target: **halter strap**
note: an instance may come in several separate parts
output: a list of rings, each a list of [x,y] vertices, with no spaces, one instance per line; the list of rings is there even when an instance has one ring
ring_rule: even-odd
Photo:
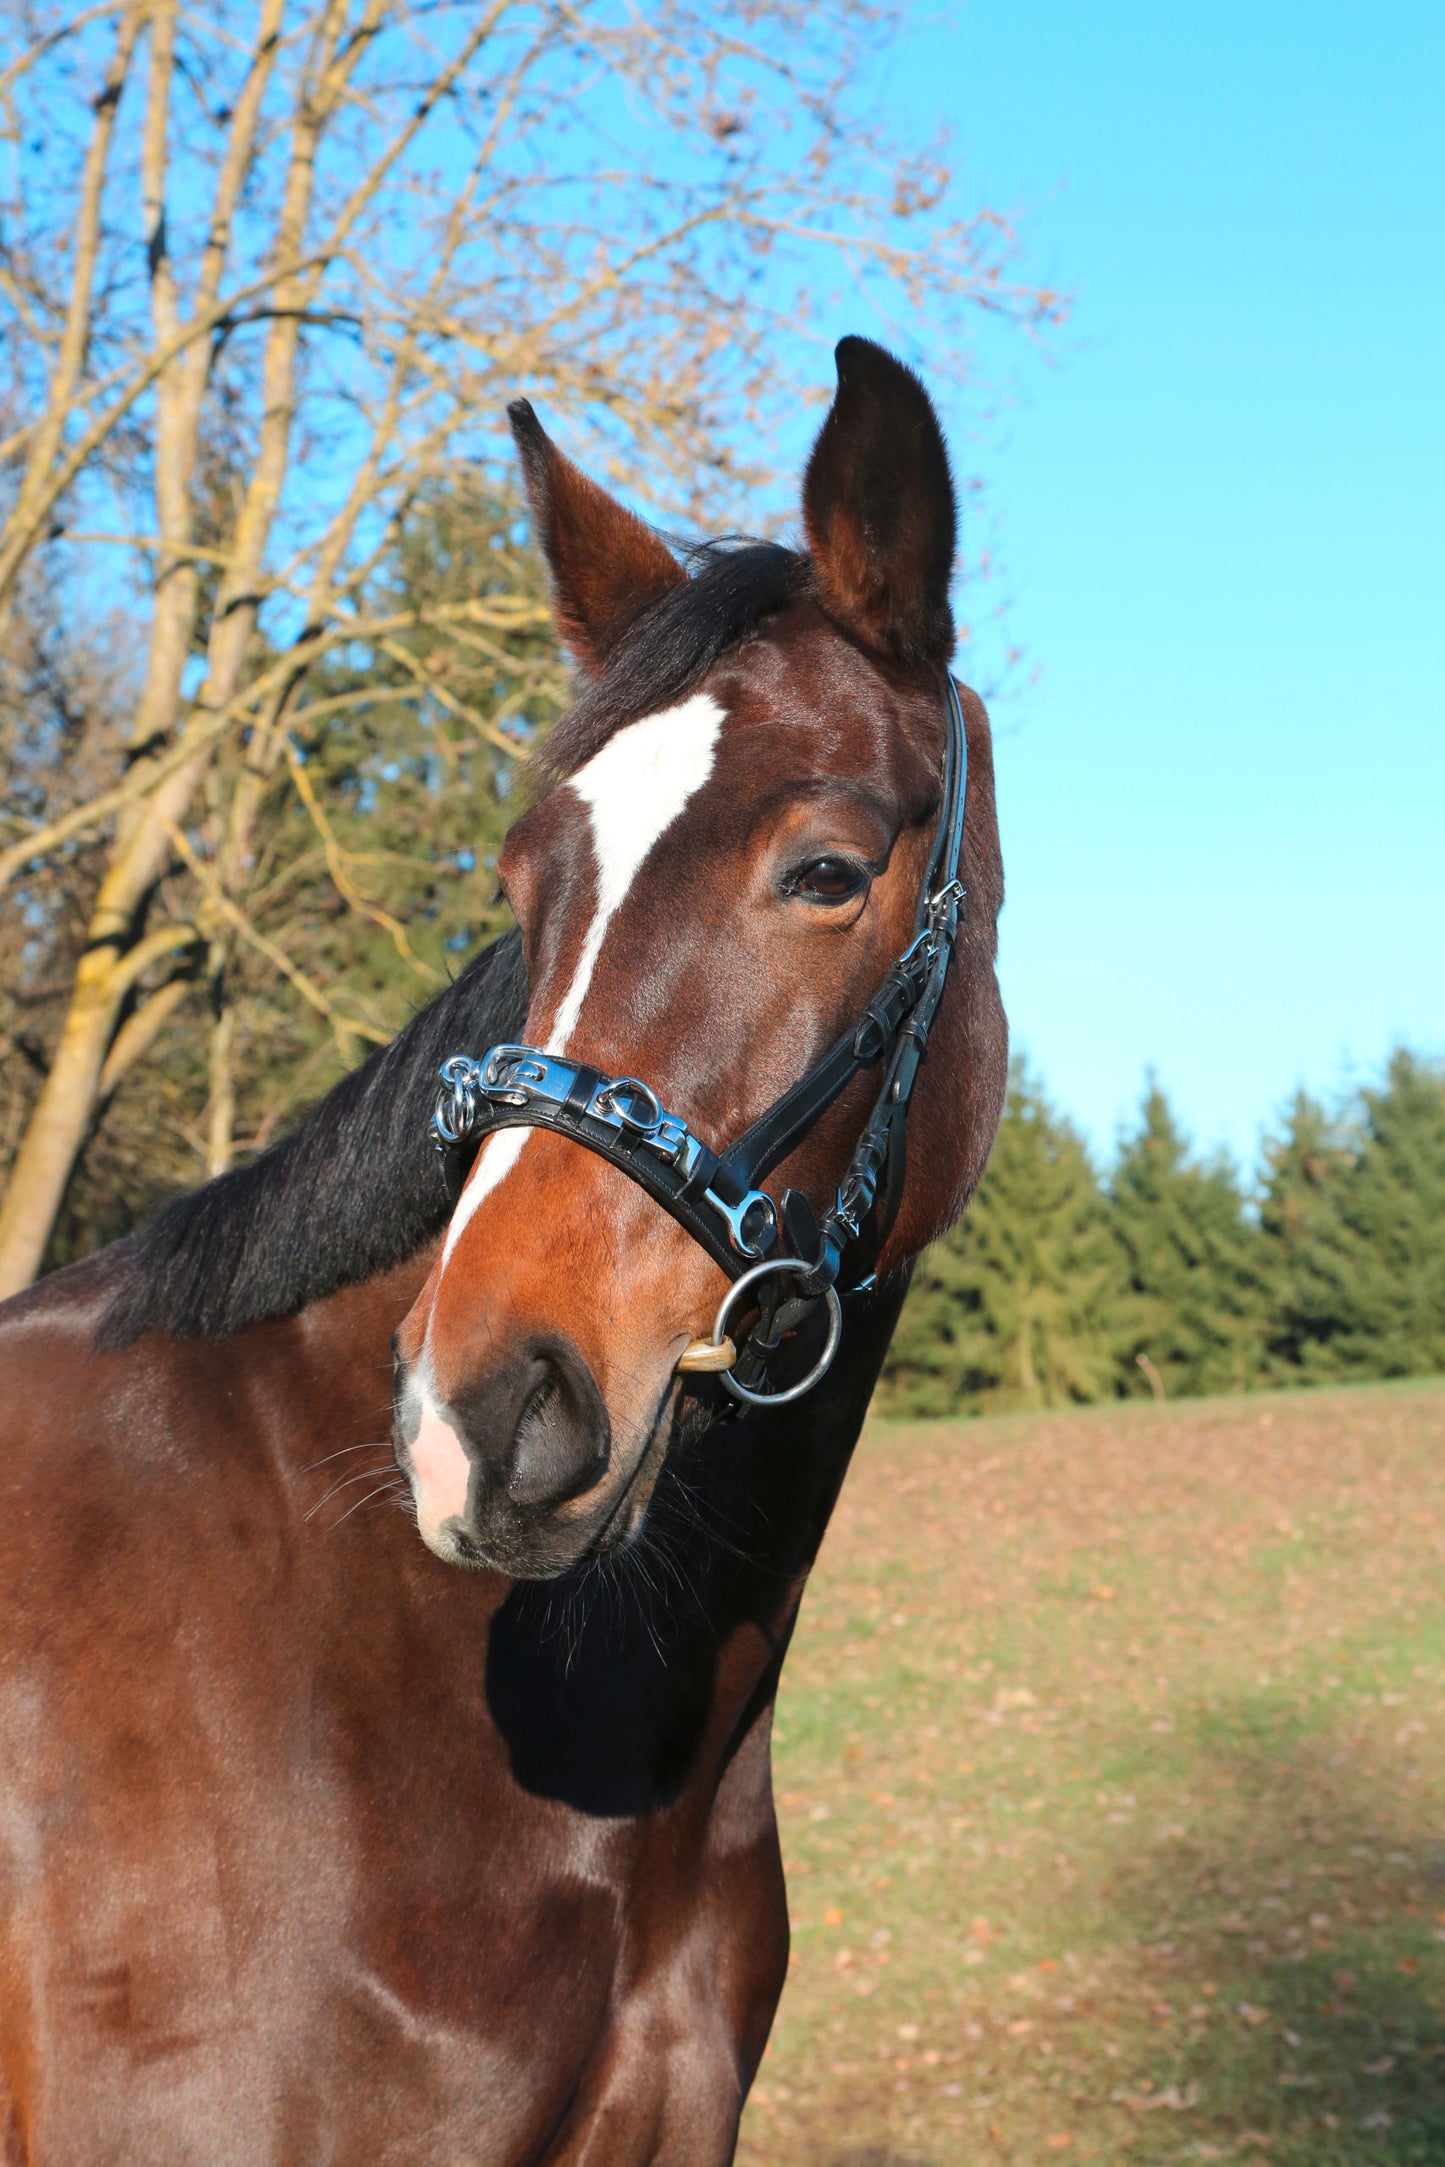
[[[566,1135],[625,1172],[674,1217],[733,1281],[761,1282],[759,1321],[722,1381],[734,1397],[768,1405],[786,1396],[759,1390],[779,1341],[825,1296],[836,1310],[836,1288],[848,1264],[846,1293],[864,1285],[898,1213],[905,1174],[907,1108],[948,974],[964,897],[961,868],[966,790],[966,732],[956,685],[945,673],[945,748],[939,816],[915,914],[914,936],[852,1028],[720,1155],[662,1107],[651,1087],[635,1077],[610,1078],[595,1069],[526,1045],[495,1045],[478,1061],[459,1054],[444,1062],[430,1131],[446,1175],[455,1150],[475,1135],[516,1126],[547,1128]],[[758,1185],[810,1130],[857,1074],[884,1064],[883,1081],[831,1208],[819,1219],[801,1191],[787,1190],[780,1206]],[[838,1341],[831,1332],[828,1355],[807,1382],[820,1378]],[[721,1338],[704,1366],[720,1370]]]

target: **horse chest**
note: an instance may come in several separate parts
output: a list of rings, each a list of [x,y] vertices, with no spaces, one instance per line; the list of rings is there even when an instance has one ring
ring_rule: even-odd
[[[26,2167],[128,2158],[255,2167],[363,2159],[483,2163],[653,2160],[681,2100],[714,2099],[708,2127],[729,2129],[780,1983],[784,1932],[764,1739],[744,1744],[718,1782],[649,1813],[602,1815],[521,1788],[486,1703],[484,1646],[430,1614],[405,1626],[405,1604],[320,1619],[314,1595],[298,1598],[295,1631],[333,1653],[319,1664],[286,1640],[287,1608],[234,1584],[235,1612],[165,1635],[97,1631],[93,1613],[73,1665],[53,1656],[13,1671],[6,1690],[17,1750],[8,1769],[8,1944],[1,1966],[13,1989],[0,2023],[0,2060],[28,2076],[20,2106]],[[708,2159],[695,2128],[678,2158]],[[470,1585],[442,1574],[448,1602]],[[121,1689],[144,1669],[146,1694]]]
[[[174,1841],[146,1872],[115,1870],[50,1876],[48,1916],[23,1952],[36,1958],[32,2068],[41,2074],[24,2096],[27,2167],[133,2158],[152,2167],[200,2159],[224,2167],[393,2159],[499,2166],[603,2157],[616,2167],[675,2155],[657,2148],[680,2114],[693,2132],[677,2159],[708,2160],[695,2117],[728,2131],[779,1983],[782,1928],[777,1903],[758,1905],[747,1860],[681,1854],[678,1845],[517,1828],[526,1863],[485,1842],[443,1860],[420,1827],[364,1849],[324,1838],[313,1810],[272,1817],[273,1856],[223,1857],[193,1831],[184,1857]]]

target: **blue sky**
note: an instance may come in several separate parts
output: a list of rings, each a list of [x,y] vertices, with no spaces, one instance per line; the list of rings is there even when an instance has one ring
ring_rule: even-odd
[[[960,400],[951,418],[1000,515],[1010,634],[1025,646],[1030,674],[997,709],[1001,808],[1010,892],[1002,933],[1002,977],[1014,1031],[1059,1101],[1106,1154],[1153,1065],[1197,1141],[1253,1161],[1261,1127],[1301,1081],[1326,1093],[1375,1073],[1395,1039],[1445,1054],[1445,153],[1445,10],[1406,4],[1141,5],[1141,0],[982,0],[935,16],[916,11],[877,86],[895,127],[923,138],[949,124],[967,197],[1021,213],[1026,268],[1071,290],[1076,307],[1048,365],[1018,353],[1002,407],[982,426]]]

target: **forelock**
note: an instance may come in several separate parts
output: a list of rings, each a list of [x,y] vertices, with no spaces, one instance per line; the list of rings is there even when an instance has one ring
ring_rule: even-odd
[[[532,778],[540,791],[574,775],[625,723],[679,703],[726,652],[805,591],[811,580],[811,565],[807,556],[776,543],[719,541],[704,544],[690,553],[691,577],[650,603],[621,638],[601,675],[586,685],[576,706],[552,731],[532,764]]]

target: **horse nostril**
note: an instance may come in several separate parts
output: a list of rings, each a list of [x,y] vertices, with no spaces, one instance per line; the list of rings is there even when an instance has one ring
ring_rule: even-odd
[[[514,1502],[524,1505],[559,1503],[594,1486],[606,1469],[610,1452],[610,1429],[606,1409],[589,1368],[579,1357],[559,1348],[537,1353],[534,1363],[535,1378],[516,1423],[507,1491]]]

